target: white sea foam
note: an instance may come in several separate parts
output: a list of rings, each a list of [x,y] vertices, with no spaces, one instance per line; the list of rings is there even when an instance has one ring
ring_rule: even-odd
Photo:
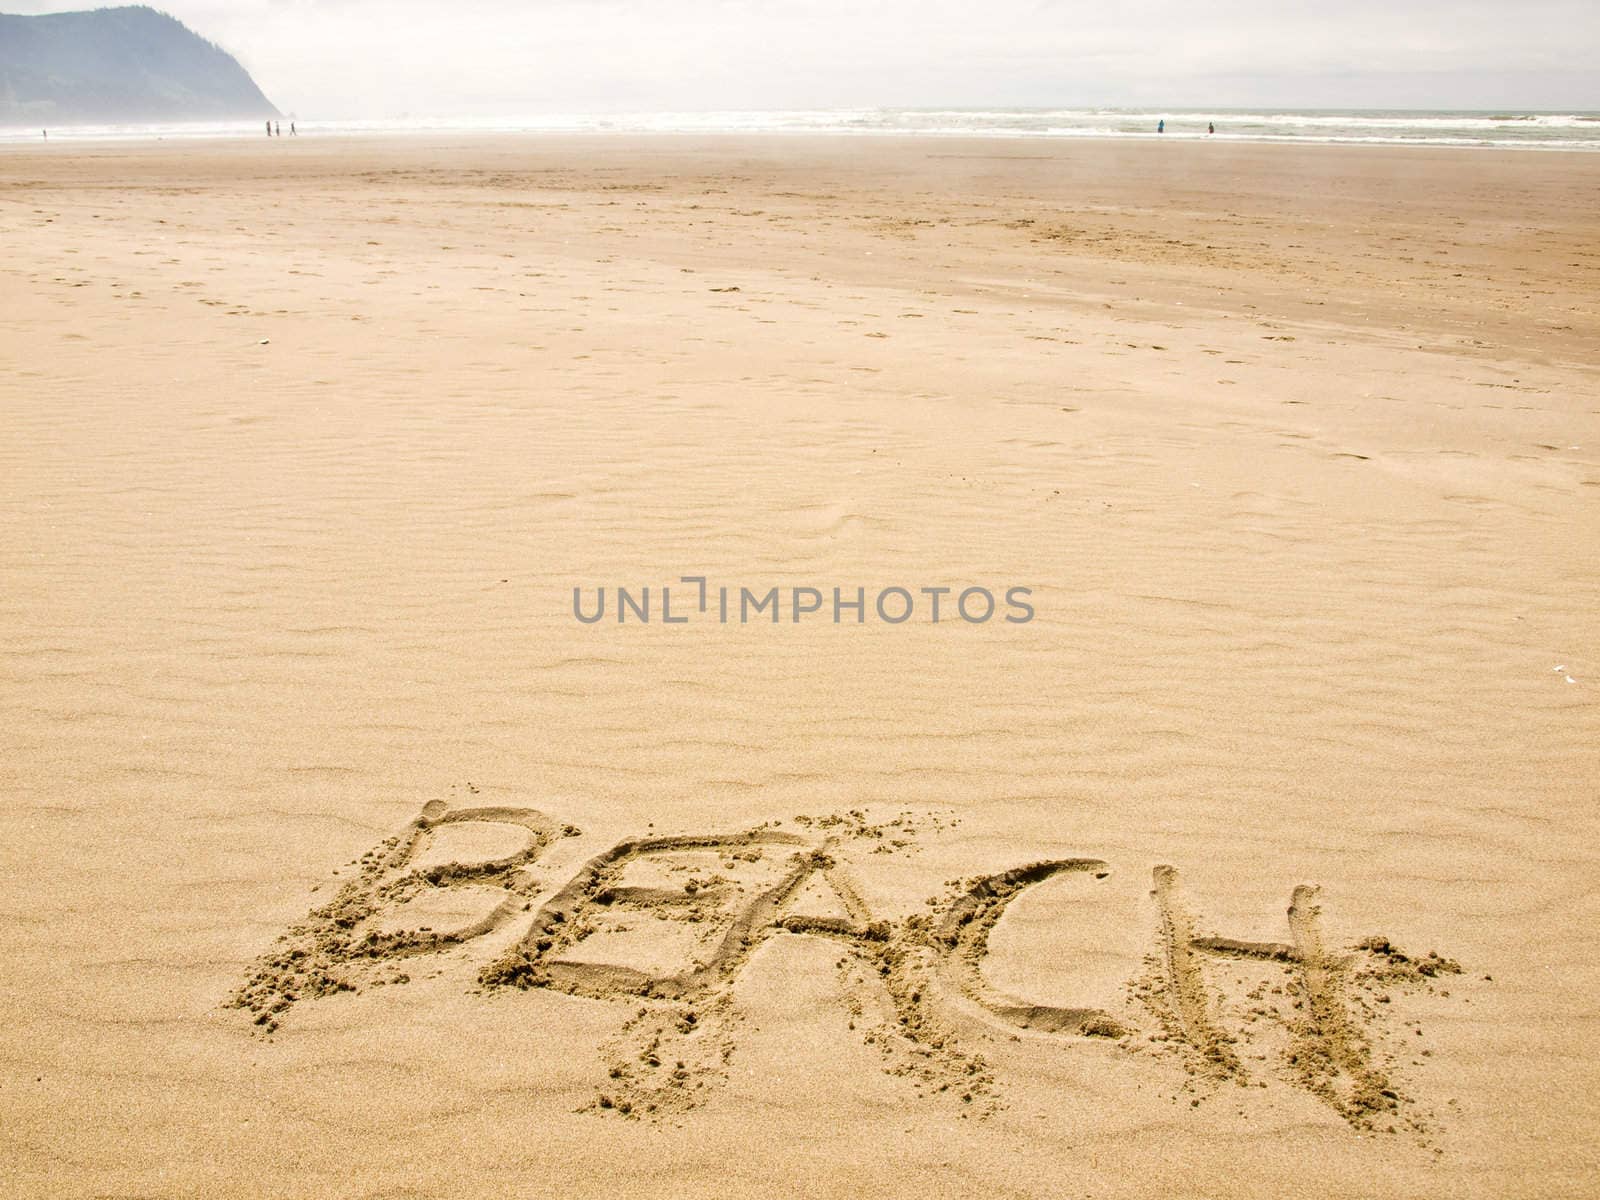
[[[418,117],[343,121],[295,120],[303,135],[373,135],[653,132],[668,133],[833,133],[838,134],[1065,138],[1098,137],[1208,138],[1207,125],[1215,124],[1217,140],[1587,150],[1600,150],[1600,113],[1325,110],[1173,110],[1096,108],[1051,109],[872,109],[761,111],[562,113],[509,117]],[[223,123],[64,127],[50,130],[51,141],[264,137],[261,121]],[[0,141],[41,140],[41,129],[0,129]],[[1165,120],[1165,134],[1155,132],[1160,120]]]

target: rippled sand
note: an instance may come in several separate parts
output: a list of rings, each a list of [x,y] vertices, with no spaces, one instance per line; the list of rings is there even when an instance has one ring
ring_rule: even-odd
[[[1596,896],[1600,495],[1600,155],[996,141],[611,136],[0,149],[0,846],[0,1177],[13,1195],[1556,1196],[1600,1189]],[[1032,622],[720,622],[579,624],[571,588],[690,589],[681,575],[739,588],[1031,587]]]

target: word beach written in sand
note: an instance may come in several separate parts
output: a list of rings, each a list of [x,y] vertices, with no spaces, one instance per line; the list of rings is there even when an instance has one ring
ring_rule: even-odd
[[[905,815],[874,825],[860,811],[724,833],[649,836],[621,841],[592,856],[559,886],[545,885],[534,867],[556,843],[582,833],[531,808],[450,806],[436,799],[411,824],[358,859],[356,876],[281,936],[229,1001],[272,1035],[297,1003],[409,981],[408,965],[429,955],[498,941],[472,967],[483,990],[538,989],[616,1003],[622,1020],[593,1109],[638,1117],[681,1111],[707,1099],[737,1053],[740,1015],[733,987],[754,953],[772,937],[819,938],[834,944],[852,1024],[921,1095],[946,1096],[980,1116],[998,1106],[1002,1082],[984,1053],[986,1043],[1026,1036],[1068,1051],[1086,1038],[1167,1056],[1183,1068],[1185,1088],[1202,1092],[1226,1084],[1266,1087],[1271,1079],[1310,1092],[1359,1129],[1422,1131],[1424,1119],[1397,1081],[1406,1055],[1424,1052],[1395,1036],[1399,995],[1428,989],[1461,967],[1435,953],[1408,955],[1380,936],[1337,947],[1326,934],[1316,886],[1293,887],[1282,942],[1203,934],[1173,865],[1153,867],[1143,970],[1116,995],[1069,996],[1048,1004],[1007,994],[985,971],[992,936],[1017,900],[1045,883],[1065,884],[1063,920],[1083,920],[1113,890],[1114,867],[1096,857],[1055,857],[951,883],[920,910],[891,921],[871,912],[850,862],[863,854],[893,854],[911,845],[934,820]]]

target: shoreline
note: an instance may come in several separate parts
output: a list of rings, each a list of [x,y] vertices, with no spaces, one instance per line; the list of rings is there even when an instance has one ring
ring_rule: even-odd
[[[1141,141],[1210,141],[1240,144],[1500,150],[1505,149],[1600,153],[1600,113],[1544,111],[1512,115],[1490,114],[1488,110],[1214,110],[1203,109],[1135,110],[965,110],[845,110],[824,114],[796,111],[553,114],[542,117],[311,120],[299,135],[319,138],[553,136],[813,136],[943,138],[1058,142]],[[1363,135],[1356,133],[1239,132],[1237,124],[1268,119],[1293,122],[1297,117],[1312,126],[1346,120],[1354,124],[1376,121],[1383,127],[1402,128],[1408,121],[1449,125],[1476,122],[1509,132],[1550,119],[1573,123],[1560,128],[1592,129],[1594,138]],[[86,122],[60,126],[62,140],[78,143],[108,142],[248,140],[261,131],[259,121],[155,122],[115,125]],[[1091,113],[1110,119],[1178,122],[1164,133],[1152,129],[1081,127],[1020,128],[1004,122],[1051,119],[1059,114],[1062,119],[1085,119]],[[0,126],[0,146],[38,141],[39,126]],[[917,127],[913,121],[940,117],[997,122],[991,125]],[[904,124],[862,127],[859,122],[894,119],[896,114]],[[1219,132],[1207,133],[1202,126],[1216,121]],[[1183,128],[1183,121],[1194,121],[1198,128]]]

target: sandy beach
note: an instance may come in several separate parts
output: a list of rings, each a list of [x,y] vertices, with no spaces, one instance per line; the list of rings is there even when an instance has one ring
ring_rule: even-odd
[[[1558,1197],[1600,1193],[1600,620],[1600,154],[1024,139],[610,136],[41,144],[0,149],[0,1191],[16,1196]],[[778,591],[778,619],[718,620],[719,588]],[[650,588],[651,620],[616,619],[617,591]],[[970,587],[1000,602],[986,622],[953,608]],[[895,587],[917,606],[900,624],[873,609]],[[1032,619],[1005,621],[1007,589],[1025,588]],[[863,620],[832,605],[863,588]]]

